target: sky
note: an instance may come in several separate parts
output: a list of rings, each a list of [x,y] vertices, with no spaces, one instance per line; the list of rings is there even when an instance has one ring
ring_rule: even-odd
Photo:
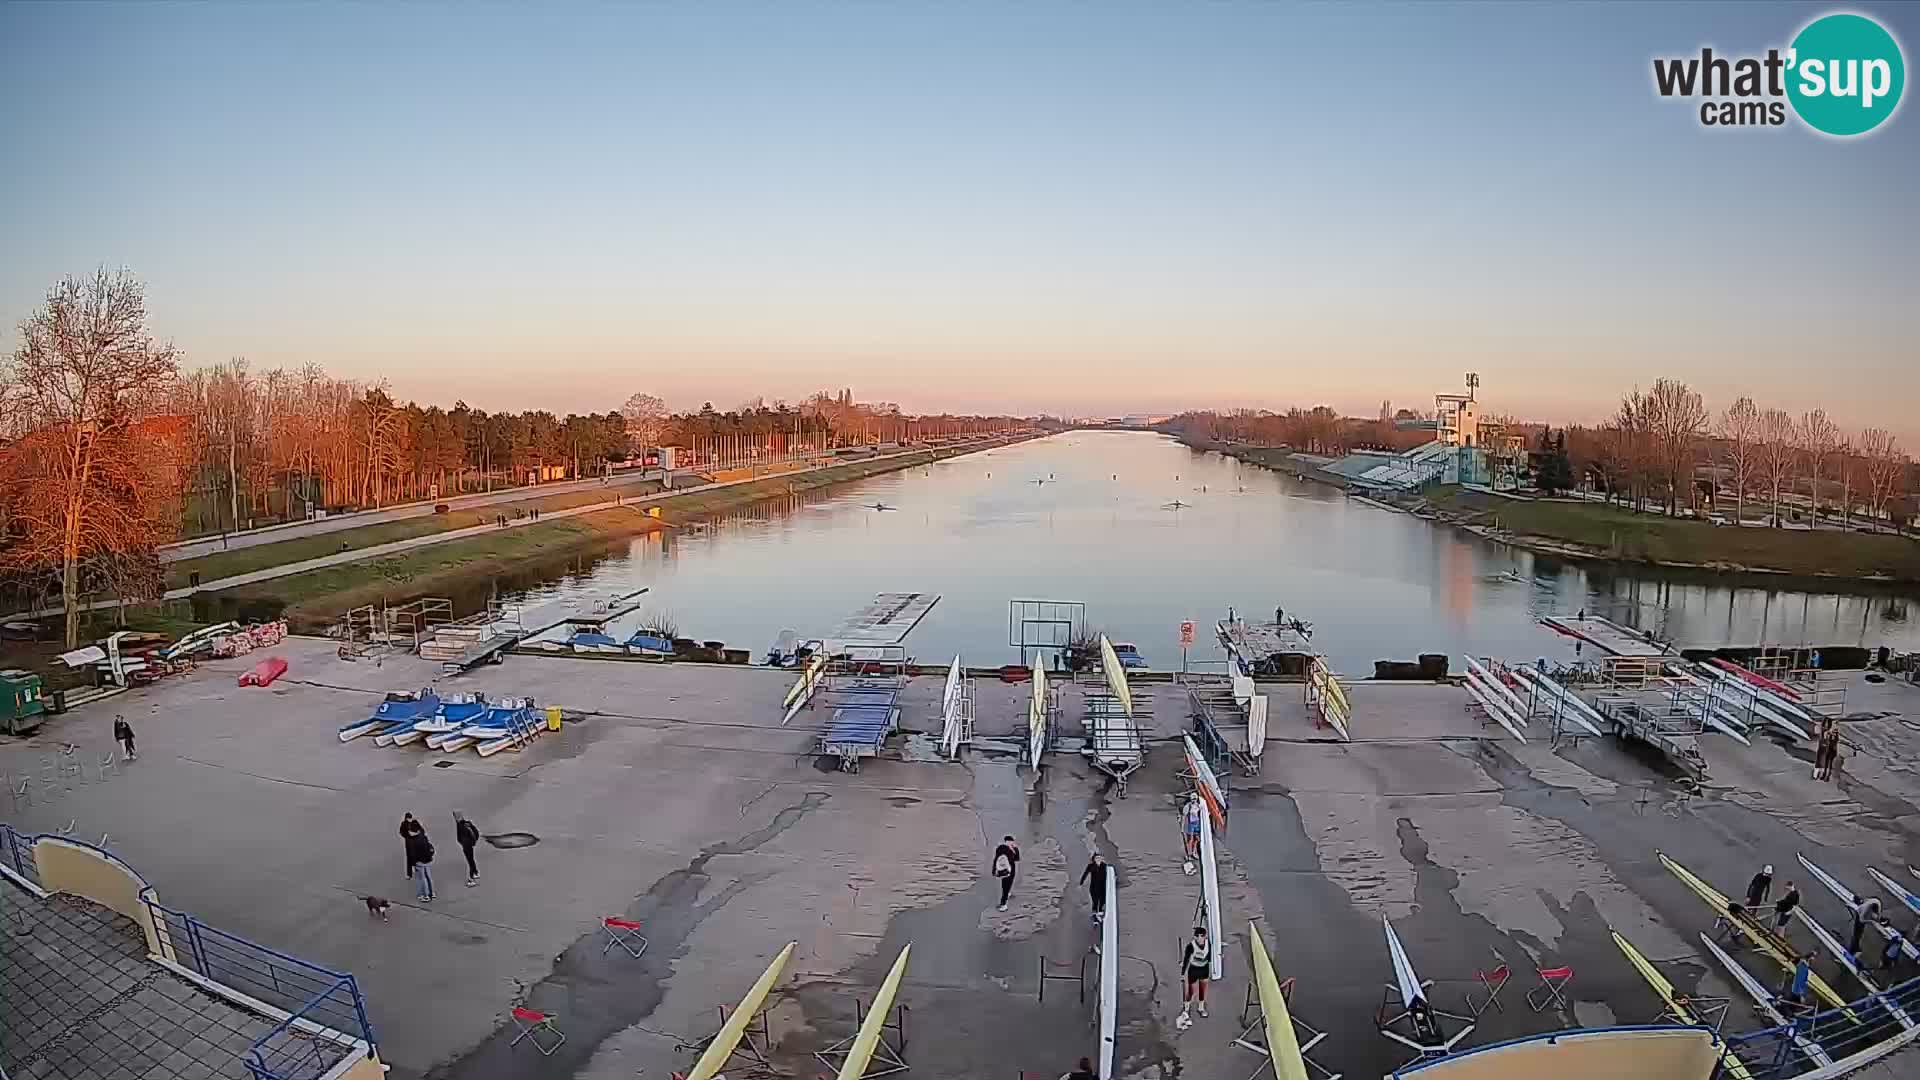
[[[1703,129],[1695,105],[1654,95],[1650,58],[1778,47],[1829,5],[1679,4],[899,3],[812,2],[781,4],[5,4],[0,16],[0,349],[57,277],[124,265],[147,281],[153,328],[202,363],[244,355],[256,369],[318,363],[341,377],[388,380],[401,396],[489,408],[607,409],[643,389],[682,409],[842,387],[913,410],[1089,414],[1326,404],[1370,416],[1383,400],[1420,408],[1476,370],[1486,410],[1558,422],[1600,420],[1630,385],[1681,377],[1718,409],[1742,392],[1794,412],[1821,405],[1847,425],[1887,425],[1920,446],[1920,116],[1911,102],[1871,136],[1835,141],[1802,128]],[[1920,7],[1851,7],[1882,20],[1916,61]]]

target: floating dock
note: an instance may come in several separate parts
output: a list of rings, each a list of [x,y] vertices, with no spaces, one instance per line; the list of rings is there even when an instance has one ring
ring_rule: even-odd
[[[1541,623],[1561,633],[1594,645],[1611,655],[1622,657],[1657,657],[1665,655],[1670,651],[1665,645],[1649,639],[1645,634],[1601,616],[1589,615],[1551,615],[1540,618]]]
[[[1230,618],[1216,625],[1218,641],[1231,657],[1231,666],[1241,674],[1259,677],[1305,679],[1313,653],[1310,644],[1311,626],[1297,619],[1270,623],[1251,623],[1239,618]]]
[[[940,599],[940,594],[912,592],[908,593],[880,593],[866,605],[849,615],[826,639],[835,647],[884,646],[900,645]]]

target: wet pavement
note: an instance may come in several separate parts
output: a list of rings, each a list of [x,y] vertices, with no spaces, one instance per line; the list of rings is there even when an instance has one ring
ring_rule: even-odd
[[[720,1017],[787,941],[799,943],[768,1010],[769,1057],[792,1076],[829,1071],[812,1055],[845,1038],[901,946],[914,944],[903,991],[905,1055],[921,1077],[1057,1076],[1096,1048],[1092,985],[1083,1004],[1074,978],[1097,938],[1080,872],[1095,849],[1119,867],[1120,1013],[1118,1076],[1243,1078],[1260,1062],[1232,1043],[1247,990],[1247,925],[1257,919],[1302,1019],[1330,1033],[1314,1057],[1351,1077],[1381,1076],[1407,1057],[1373,1028],[1390,970],[1379,920],[1390,918],[1440,1008],[1464,1013],[1476,970],[1507,962],[1517,975],[1462,1047],[1563,1027],[1652,1020],[1662,1007],[1610,942],[1618,929],[1686,991],[1731,994],[1694,939],[1714,915],[1658,865],[1663,850],[1731,894],[1765,861],[1785,883],[1801,850],[1848,883],[1920,861],[1920,732],[1897,714],[1848,722],[1852,750],[1837,784],[1812,782],[1803,753],[1762,739],[1749,749],[1709,736],[1710,781],[1696,793],[1613,741],[1522,745],[1468,715],[1461,691],[1435,685],[1354,685],[1354,743],[1337,743],[1307,723],[1296,686],[1267,686],[1274,709],[1261,773],[1231,777],[1232,815],[1219,845],[1226,977],[1212,988],[1212,1016],[1179,1033],[1179,948],[1194,919],[1200,878],[1183,873],[1177,818],[1183,690],[1164,683],[1140,688],[1152,707],[1148,764],[1121,793],[1076,755],[1052,754],[1037,781],[1011,754],[970,752],[959,765],[883,756],[853,774],[820,769],[810,751],[814,712],[779,726],[787,673],[522,656],[440,687],[532,696],[584,714],[521,752],[488,758],[336,741],[335,728],[370,711],[382,692],[432,682],[434,667],[412,659],[343,663],[326,641],[293,639],[289,677],[267,691],[233,686],[249,659],[208,663],[198,673],[55,719],[35,743],[0,743],[0,773],[36,773],[41,755],[64,740],[104,750],[115,710],[135,723],[143,753],[122,775],[42,789],[10,821],[107,841],[153,881],[162,899],[229,930],[358,975],[396,1078],[661,1077],[688,1066]],[[440,894],[430,906],[414,901],[394,829],[406,810],[424,819],[437,841]],[[1024,730],[1025,686],[978,683],[978,736],[1015,739]],[[506,1009],[521,1002],[554,1013],[568,1040],[551,1059],[507,1044]],[[457,808],[513,846],[482,845],[480,885],[462,888],[450,813]],[[1524,1003],[1536,966],[1572,966],[1571,1010],[1536,1013]],[[1019,838],[1024,856],[1010,909],[999,913],[987,857],[1003,834]],[[1920,690],[1853,683],[1849,711],[1920,715]],[[639,960],[604,948],[603,915],[637,919],[652,943]],[[905,726],[937,726],[938,677],[908,687]],[[1838,902],[1801,881],[1809,908],[1830,926],[1844,921]],[[394,900],[391,923],[368,921],[361,895]],[[1062,694],[1068,731],[1077,728],[1078,690]],[[1821,968],[1844,994],[1858,989],[1824,961]],[[1729,1026],[1758,1026],[1739,1004]]]

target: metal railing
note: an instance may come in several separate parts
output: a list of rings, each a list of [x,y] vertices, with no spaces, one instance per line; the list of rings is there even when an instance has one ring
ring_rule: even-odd
[[[1843,1009],[1832,1009],[1798,1018],[1791,1023],[1726,1037],[1728,1045],[1747,1067],[1754,1080],[1781,1080],[1814,1070],[1797,1047],[1799,1039],[1817,1043],[1836,1064],[1888,1043],[1911,1031],[1911,1022],[1920,1018],[1920,976],[1854,1002]],[[1715,1073],[1716,1078],[1730,1075],[1725,1063]]]
[[[40,883],[32,848],[32,838],[18,832],[9,825],[0,822],[0,864],[38,887]]]
[[[143,884],[138,897],[151,917],[160,957],[217,985],[288,1015],[249,1047],[244,1058],[255,1080],[318,1080],[348,1055],[363,1050],[372,1054],[376,1040],[356,978],[283,953],[211,926],[197,918],[159,903],[151,886],[130,867],[126,867]],[[41,885],[33,848],[43,837],[91,850],[123,867],[127,865],[111,852],[72,837],[23,833],[0,822],[0,864],[26,880]]]

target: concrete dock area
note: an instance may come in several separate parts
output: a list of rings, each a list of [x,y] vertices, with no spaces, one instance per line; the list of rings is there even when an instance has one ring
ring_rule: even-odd
[[[1272,704],[1261,773],[1229,776],[1230,821],[1219,841],[1226,978],[1212,987],[1210,1016],[1180,1033],[1180,945],[1192,926],[1200,878],[1184,874],[1177,809],[1186,688],[1146,682],[1148,763],[1121,792],[1076,754],[1049,753],[1037,783],[1015,754],[975,748],[955,764],[936,757],[941,677],[914,677],[902,697],[906,730],[856,774],[834,771],[811,754],[818,711],[779,723],[793,671],[519,656],[452,680],[418,657],[342,662],[332,641],[299,637],[272,651],[290,660],[289,674],[266,690],[234,684],[261,656],[222,661],[48,721],[35,739],[0,742],[0,774],[33,776],[31,800],[0,808],[12,825],[98,841],[141,871],[168,902],[217,926],[358,976],[394,1078],[664,1077],[681,1069],[782,945],[799,943],[770,1007],[771,1060],[788,1076],[825,1072],[812,1053],[845,1037],[902,945],[914,944],[902,992],[911,1076],[947,1078],[1058,1076],[1096,1049],[1094,990],[1050,980],[1040,1003],[1040,971],[1076,972],[1097,938],[1080,872],[1094,850],[1117,865],[1121,966],[1117,1077],[1245,1078],[1261,1061],[1233,1043],[1248,984],[1247,924],[1258,919],[1299,1017],[1330,1034],[1311,1056],[1348,1077],[1381,1077],[1410,1056],[1374,1029],[1390,967],[1379,918],[1391,919],[1438,1008],[1463,1013],[1478,970],[1508,962],[1516,976],[1461,1049],[1558,1028],[1653,1021],[1663,1006],[1610,941],[1617,929],[1688,993],[1739,997],[1698,944],[1715,915],[1658,864],[1664,851],[1732,896],[1766,863],[1829,928],[1847,926],[1839,901],[1797,872],[1796,852],[1862,889],[1873,865],[1920,889],[1905,867],[1920,860],[1920,690],[1894,682],[1848,686],[1847,754],[1832,784],[1811,779],[1812,747],[1706,736],[1714,770],[1698,791],[1613,740],[1522,744],[1467,712],[1465,691],[1441,684],[1350,683],[1352,742],[1311,727],[1298,685],[1261,684]],[[336,739],[337,727],[370,714],[385,692],[429,686],[556,703],[578,717],[519,751],[486,758]],[[71,741],[87,761],[109,750],[116,712],[136,728],[140,756],[117,773],[40,783],[43,760]],[[977,682],[977,741],[1024,740],[1027,685]],[[434,902],[415,901],[396,826],[408,811],[424,821],[436,846]],[[551,1058],[509,1043],[508,1008],[520,1003],[551,1013],[568,1039]],[[1537,967],[1571,966],[1570,1011],[1535,1013],[1523,1002]],[[1024,849],[1010,907],[1001,913],[987,865],[995,842],[1011,833]],[[640,959],[604,949],[600,920],[611,914],[638,920],[651,945]],[[480,826],[480,882],[468,889],[451,816],[459,809]],[[1078,687],[1064,685],[1061,712],[1069,734],[1079,729]],[[1851,997],[1862,991],[1825,956],[1818,969]],[[364,896],[391,899],[391,922],[368,918]],[[1738,1000],[1727,1029],[1763,1027]],[[1866,1075],[1894,1077],[1907,1056]]]

